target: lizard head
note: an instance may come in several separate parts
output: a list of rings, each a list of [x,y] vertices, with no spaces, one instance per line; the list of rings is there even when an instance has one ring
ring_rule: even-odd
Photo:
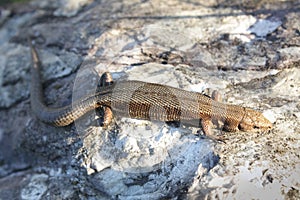
[[[272,124],[269,120],[265,118],[261,112],[257,111],[247,108],[245,108],[245,114],[242,120],[239,124],[239,126],[238,126],[240,130],[244,131],[259,130],[266,131],[272,128]]]

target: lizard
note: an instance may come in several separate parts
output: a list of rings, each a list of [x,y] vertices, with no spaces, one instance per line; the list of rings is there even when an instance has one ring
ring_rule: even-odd
[[[113,82],[109,73],[105,73],[100,80],[101,84],[95,93],[82,97],[69,105],[57,108],[48,107],[45,103],[43,97],[42,82],[40,73],[41,67],[41,62],[37,52],[31,41],[29,41],[32,59],[31,76],[31,89],[30,93],[31,108],[38,119],[46,123],[56,126],[67,126],[90,111],[99,108],[104,109],[105,124],[109,124],[113,115],[124,117],[147,120],[165,121],[166,122],[183,121],[188,123],[192,121],[198,121],[201,128],[204,134],[212,138],[216,138],[211,131],[212,125],[217,125],[221,120],[223,123],[223,130],[231,132],[240,131],[254,131],[259,130],[266,131],[272,129],[272,124],[269,120],[265,118],[261,112],[247,107],[223,103],[216,98],[212,98],[197,92],[188,91],[173,87],[159,84],[139,81],[121,81]]]

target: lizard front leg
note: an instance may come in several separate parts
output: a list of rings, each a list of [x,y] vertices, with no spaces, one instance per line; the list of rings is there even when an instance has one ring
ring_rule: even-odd
[[[217,136],[213,133],[212,128],[213,124],[210,118],[204,118],[206,119],[201,119],[201,127],[204,134],[205,135],[214,140],[219,141],[223,141],[224,139],[224,137],[222,136]]]
[[[202,129],[205,135],[206,135],[215,140],[222,141],[224,140],[224,137],[222,136],[217,136],[214,134],[213,133],[212,128],[213,124],[214,126],[215,124],[218,129],[222,129],[222,128],[224,125],[224,121],[220,120],[222,119],[211,118],[209,119],[203,119],[201,122]],[[212,93],[211,97],[214,101],[221,102],[222,102],[222,95],[216,90],[215,89]]]

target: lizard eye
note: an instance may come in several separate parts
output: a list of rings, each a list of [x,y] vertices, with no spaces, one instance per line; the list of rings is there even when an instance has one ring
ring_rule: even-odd
[[[242,130],[242,127],[240,123],[238,126],[239,131],[240,130]]]

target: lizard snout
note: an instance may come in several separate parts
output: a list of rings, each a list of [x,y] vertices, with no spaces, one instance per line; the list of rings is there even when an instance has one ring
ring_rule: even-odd
[[[240,123],[239,125],[239,129],[243,131],[256,130],[265,130],[263,131],[269,130],[271,129],[273,125],[272,124],[267,118],[265,118],[261,112],[246,108],[245,111],[246,111],[245,115],[243,119]]]

